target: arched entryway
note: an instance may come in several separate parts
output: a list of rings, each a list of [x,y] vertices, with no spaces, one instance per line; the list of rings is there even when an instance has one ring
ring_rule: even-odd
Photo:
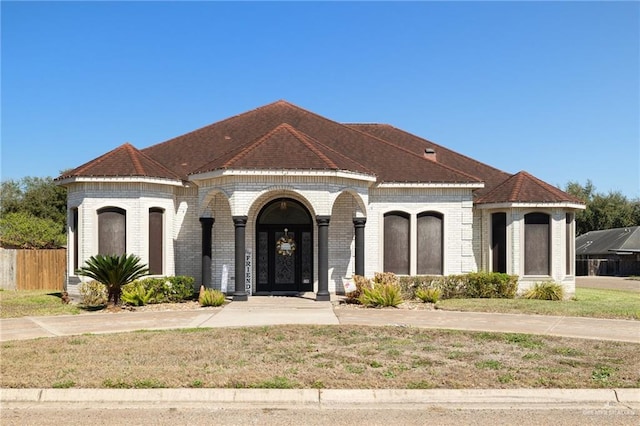
[[[270,202],[261,209],[256,222],[256,294],[290,294],[313,291],[313,222],[309,211],[298,201],[288,198],[280,198]]]

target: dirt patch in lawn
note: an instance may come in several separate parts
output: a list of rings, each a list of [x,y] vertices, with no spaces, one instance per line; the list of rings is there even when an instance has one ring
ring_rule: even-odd
[[[516,334],[430,330],[404,327],[310,326],[294,325],[246,328],[152,331],[105,335],[90,335],[7,342],[1,345],[0,387],[109,388],[196,387],[249,388],[603,388],[640,386],[640,345],[635,344]]]

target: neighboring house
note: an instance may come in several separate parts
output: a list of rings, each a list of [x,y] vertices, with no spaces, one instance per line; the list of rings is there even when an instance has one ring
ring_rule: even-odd
[[[576,251],[577,275],[610,275],[617,276],[640,275],[640,225],[632,227],[593,231],[588,232],[576,238]]]
[[[519,274],[521,290],[538,281],[553,280],[563,285],[568,296],[575,290],[574,212],[585,207],[579,200],[525,172],[509,174],[386,124],[340,124],[282,100],[141,150],[127,143],[57,178],[68,190],[69,290],[72,295],[81,279],[73,272],[92,255],[123,252],[139,255],[155,275],[192,275],[198,285],[226,290],[237,300],[246,300],[249,295],[315,292],[317,300],[328,300],[331,293],[343,293],[343,284],[355,274],[370,276],[383,271],[404,275],[448,275],[483,270]]]

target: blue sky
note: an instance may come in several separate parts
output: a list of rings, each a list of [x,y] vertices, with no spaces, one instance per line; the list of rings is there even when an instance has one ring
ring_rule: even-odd
[[[1,119],[1,180],[33,176],[57,176],[61,170],[76,167],[126,142],[143,148],[282,98],[338,122],[374,122],[391,124],[508,172],[526,171],[554,185],[591,180],[599,192],[618,190],[632,199],[640,196],[640,2],[352,2],[233,2],[1,2]]]

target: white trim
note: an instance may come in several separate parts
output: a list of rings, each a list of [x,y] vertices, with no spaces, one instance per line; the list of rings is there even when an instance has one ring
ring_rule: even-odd
[[[529,203],[511,202],[505,202],[503,203],[478,204],[474,204],[474,207],[480,209],[498,209],[521,208],[535,209],[540,208],[563,208],[583,210],[587,207],[582,204],[573,203],[569,202],[533,202]]]
[[[74,183],[85,183],[89,182],[108,183],[148,183],[166,185],[183,187],[182,186],[188,187],[189,185],[180,180],[175,180],[171,179],[137,176],[123,176],[121,177],[73,177],[62,179],[56,182],[57,184],[62,186]]]
[[[422,182],[387,182],[376,185],[377,188],[445,188],[484,188],[484,183],[481,182],[477,183],[470,182],[464,183],[438,182],[430,182],[426,183]]]
[[[261,170],[257,169],[246,170],[234,169],[226,169],[224,170],[216,170],[208,172],[192,174],[188,176],[192,180],[202,180],[219,178],[225,176],[275,176],[324,177],[334,177],[361,180],[371,182],[376,182],[377,178],[373,175],[342,170],[289,170],[273,170],[265,169]]]

